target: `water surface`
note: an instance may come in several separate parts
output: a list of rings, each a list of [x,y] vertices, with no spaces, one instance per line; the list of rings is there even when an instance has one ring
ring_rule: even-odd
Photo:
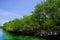
[[[1,29],[0,30],[0,40],[41,40],[43,39],[33,37],[31,36],[27,36],[17,35],[13,35],[6,32]]]

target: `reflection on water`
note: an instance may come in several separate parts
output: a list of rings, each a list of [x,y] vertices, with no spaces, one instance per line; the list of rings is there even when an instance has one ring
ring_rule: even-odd
[[[6,32],[4,32],[1,28],[0,30],[0,40],[41,40],[39,38],[35,38],[30,36],[25,36],[19,35],[21,36],[16,35],[12,35]]]
[[[0,31],[0,36],[1,40],[2,40],[2,34],[3,36],[2,31],[0,28],[1,33]]]

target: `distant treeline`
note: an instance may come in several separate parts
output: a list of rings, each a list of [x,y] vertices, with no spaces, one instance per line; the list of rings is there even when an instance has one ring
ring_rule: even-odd
[[[32,14],[28,16],[22,16],[24,17],[19,19],[17,18],[11,21],[4,23],[3,28],[4,30],[9,31],[18,31],[29,30],[42,29],[43,29],[49,32],[58,31],[60,31],[60,0],[46,0],[46,1],[36,5],[34,11],[32,11]]]
[[[0,28],[3,28],[1,25]]]

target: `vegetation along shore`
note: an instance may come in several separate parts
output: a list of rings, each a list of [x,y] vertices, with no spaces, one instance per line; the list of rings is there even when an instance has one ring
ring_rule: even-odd
[[[35,6],[34,11],[31,12],[31,15],[27,16],[26,15],[19,19],[17,18],[13,20],[5,23],[4,23],[4,25],[3,25],[3,30],[7,31],[7,32],[14,33],[15,34],[16,33],[16,34],[31,35],[31,36],[46,37],[48,38],[52,37],[53,38],[53,35],[56,39],[60,39],[59,37],[60,37],[60,0],[47,0],[45,2],[42,2],[42,3],[38,4]],[[48,36],[48,37],[47,36]]]

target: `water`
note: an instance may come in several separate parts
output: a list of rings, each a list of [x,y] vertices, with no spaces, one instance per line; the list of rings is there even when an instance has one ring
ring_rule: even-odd
[[[31,36],[27,36],[17,35],[13,35],[3,31],[4,30],[0,29],[0,40],[41,40],[43,39],[33,37]]]
[[[0,31],[0,40],[3,40],[3,33],[1,28]]]

